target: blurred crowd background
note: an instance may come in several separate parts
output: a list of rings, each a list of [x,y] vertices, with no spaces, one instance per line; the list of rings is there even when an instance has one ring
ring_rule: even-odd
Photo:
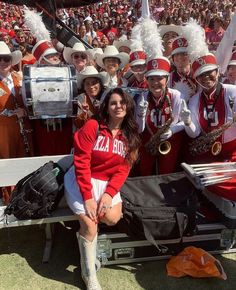
[[[58,9],[57,14],[62,21],[64,22],[84,40],[94,47],[100,47],[104,49],[107,45],[112,44],[114,40],[124,37],[130,38],[132,28],[141,16],[141,1],[137,0],[111,1],[107,0],[92,5],[75,8]],[[197,20],[199,24],[203,27],[206,33],[206,37],[210,50],[216,50],[218,44],[222,38],[225,31],[236,9],[236,2],[224,1],[215,0],[217,1],[175,0],[166,1],[162,0],[150,0],[149,4],[152,17],[161,25],[169,24],[184,25],[191,17]],[[7,43],[11,50],[20,49],[26,59],[28,59],[32,48],[36,40],[24,24],[23,7],[0,2],[1,17],[0,18],[0,39]]]

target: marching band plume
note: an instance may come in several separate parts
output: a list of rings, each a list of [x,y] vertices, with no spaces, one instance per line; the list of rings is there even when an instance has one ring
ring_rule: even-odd
[[[188,102],[190,98],[193,94],[194,92],[193,90],[187,82],[179,81],[174,84],[173,88],[181,92],[181,94],[185,101],[188,103]]]
[[[132,52],[137,51],[141,51],[143,50],[142,46],[141,33],[141,25],[140,23],[136,25],[132,28],[131,39],[131,43],[130,47]]]
[[[188,41],[188,45],[187,50],[191,60],[192,61],[200,57],[209,53],[208,46],[206,43],[205,36],[205,32],[203,28],[197,23],[197,21],[191,18],[184,28],[184,36],[187,40]]]
[[[150,19],[147,18],[142,21],[141,26],[141,37],[143,44],[143,48],[145,52],[147,55],[148,60],[153,59],[159,57],[163,55],[163,51],[164,49],[162,43],[162,39],[157,24],[154,20]]]
[[[29,9],[28,7],[24,6],[24,17],[25,23],[30,30],[31,34],[36,37],[37,42],[41,40],[46,40],[51,41],[50,34],[45,25],[43,22],[41,14]]]

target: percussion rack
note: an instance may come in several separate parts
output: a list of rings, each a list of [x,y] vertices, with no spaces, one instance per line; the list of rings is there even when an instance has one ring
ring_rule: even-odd
[[[192,165],[185,163],[181,163],[181,165],[188,179],[193,183],[196,188],[202,190],[207,186],[208,186],[216,184],[221,183],[232,178],[236,175],[236,162],[218,162],[220,163],[198,164],[192,164]]]

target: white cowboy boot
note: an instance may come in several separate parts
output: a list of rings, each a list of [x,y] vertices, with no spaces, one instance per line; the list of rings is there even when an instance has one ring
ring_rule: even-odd
[[[82,236],[78,234],[77,236],[79,245],[80,252],[81,270],[81,274],[82,278],[86,284],[87,290],[102,290],[102,289],[97,279],[96,272],[95,264],[96,260],[96,254],[97,238],[97,234],[96,236],[92,242],[91,242],[87,240]]]

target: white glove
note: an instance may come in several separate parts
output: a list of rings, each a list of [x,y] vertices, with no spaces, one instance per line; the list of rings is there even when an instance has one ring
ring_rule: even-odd
[[[138,117],[144,118],[146,115],[149,103],[147,102],[149,101],[145,101],[143,95],[142,98],[140,102],[138,103],[137,108],[137,113]]]
[[[188,108],[186,103],[185,100],[182,100],[181,105],[180,119],[183,121],[186,126],[189,126],[191,123],[191,112]]]
[[[161,134],[160,137],[161,141],[164,141],[172,137],[173,133],[171,130],[172,129],[168,129],[165,133]]]

